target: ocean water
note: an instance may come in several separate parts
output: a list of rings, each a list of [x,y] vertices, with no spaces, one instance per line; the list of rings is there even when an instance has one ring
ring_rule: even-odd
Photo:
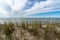
[[[52,23],[53,22],[60,23],[60,18],[0,18],[0,23],[9,22],[44,22],[42,23],[48,22]]]

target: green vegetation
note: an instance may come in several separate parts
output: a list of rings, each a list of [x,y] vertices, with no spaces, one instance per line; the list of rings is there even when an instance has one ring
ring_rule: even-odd
[[[3,39],[3,40],[17,40],[18,39],[18,40],[21,40],[19,38],[22,38],[23,36],[17,38],[16,35],[15,36],[13,36],[13,38],[12,38],[12,36],[14,33],[15,32],[15,34],[17,34],[17,35],[21,35],[21,34],[18,34],[21,31],[23,32],[23,30],[27,31],[29,34],[37,38],[37,40],[39,39],[42,39],[42,40],[60,40],[60,30],[59,29],[60,29],[60,23],[47,23],[46,24],[41,22],[40,23],[37,23],[37,22],[28,23],[28,22],[22,22],[22,23],[18,23],[16,22],[17,23],[9,22],[7,23],[7,22],[4,22],[4,24],[0,24],[0,35],[1,37],[0,37],[0,40]],[[5,37],[4,36],[2,37],[1,35],[5,35]],[[18,32],[17,33],[15,31],[18,30]],[[15,37],[15,39],[13,39]],[[21,30],[22,29],[22,30]],[[25,40],[25,39],[24,40]],[[27,39],[26,39],[27,40]]]

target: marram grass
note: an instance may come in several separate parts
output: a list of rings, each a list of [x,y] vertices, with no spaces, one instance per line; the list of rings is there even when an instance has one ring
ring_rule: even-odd
[[[17,22],[16,23],[13,23],[13,22],[8,22],[8,23],[7,22],[4,22],[4,24],[2,24],[0,23],[0,40],[30,40],[31,39],[31,40],[40,40],[41,39],[41,40],[60,40],[60,23],[47,23],[45,24],[45,23],[42,23],[42,22],[38,23],[38,22],[32,22],[32,23],[29,23],[29,22],[21,22],[21,23],[17,23]],[[20,33],[23,33],[23,35],[20,34]],[[30,38],[30,36],[34,38]],[[27,34],[26,34],[27,33]],[[29,35],[28,34],[29,34]],[[23,36],[24,35],[24,36]],[[28,35],[28,36],[27,36]],[[29,37],[29,38],[28,38]]]

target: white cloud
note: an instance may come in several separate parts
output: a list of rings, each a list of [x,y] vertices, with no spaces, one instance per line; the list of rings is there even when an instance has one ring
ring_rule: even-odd
[[[0,17],[3,18],[8,16],[8,12],[2,9],[0,9]]]
[[[27,0],[0,0],[0,13],[1,17],[0,15],[1,18],[2,16],[5,17],[30,17],[28,15],[36,14],[45,12],[54,11],[60,10],[60,6],[59,3],[60,5],[60,0],[49,0],[45,1],[41,2],[43,1],[34,3],[34,5],[30,8],[26,10],[23,10],[23,9],[27,3],[28,2],[30,1]],[[30,3],[31,3],[32,2],[30,2]]]
[[[38,2],[34,4],[35,5],[31,8],[27,10],[25,10],[23,15],[22,18],[23,16],[28,17],[28,15],[41,13],[46,12],[55,11],[60,10],[60,0],[49,0],[42,2],[38,3]]]
[[[14,4],[12,5],[12,9],[16,10],[20,10],[24,8],[22,7],[24,7],[26,2],[28,1],[26,0],[17,0],[19,1],[15,0]]]
[[[23,10],[23,7],[24,7],[28,0],[0,0],[0,15],[2,15],[2,17],[5,17],[6,16],[6,17],[11,17],[13,14],[15,14],[15,12],[18,12],[20,11]],[[1,16],[0,17],[1,17]],[[14,16],[13,16],[14,17]]]

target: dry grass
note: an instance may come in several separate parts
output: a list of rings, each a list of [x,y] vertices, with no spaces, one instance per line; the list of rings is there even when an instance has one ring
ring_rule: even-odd
[[[47,23],[46,24],[41,22],[39,23],[35,22],[31,23],[25,22],[27,23],[23,22],[22,23],[18,23],[8,22],[10,23],[4,22],[4,24],[0,24],[0,40],[30,40],[31,39],[27,39],[25,38],[23,39],[23,37],[25,36],[21,36],[22,37],[18,36],[20,37],[16,37],[17,34],[19,35],[22,35],[20,34],[18,34],[20,31],[20,33],[23,32],[23,35],[26,33],[23,31],[23,30],[27,31],[27,34],[28,33],[32,36],[36,38],[36,40],[40,40],[38,39],[45,40],[60,40],[60,29],[59,31],[60,27],[60,24],[59,26],[60,23]],[[12,39],[12,34],[14,34],[14,32],[15,32],[15,34],[13,37]],[[16,33],[15,31],[17,30],[19,31]],[[35,40],[34,38],[33,40]],[[59,28],[59,29],[58,30],[58,28]],[[20,39],[20,38],[21,38],[22,39]],[[21,30],[21,29],[22,29],[22,30]]]

